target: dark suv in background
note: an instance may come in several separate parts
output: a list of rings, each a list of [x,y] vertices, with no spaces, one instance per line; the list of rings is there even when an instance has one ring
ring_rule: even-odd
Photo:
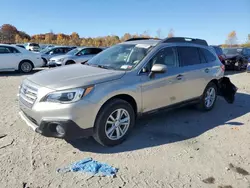
[[[223,51],[226,56],[225,63],[226,68],[229,69],[238,70],[238,71],[242,69],[246,69],[248,63],[248,59],[246,55],[243,54],[246,52],[245,48],[224,48]]]
[[[222,48],[220,46],[216,46],[212,45],[211,47],[213,48],[221,62],[225,65],[225,59],[226,57],[224,53],[223,52]]]

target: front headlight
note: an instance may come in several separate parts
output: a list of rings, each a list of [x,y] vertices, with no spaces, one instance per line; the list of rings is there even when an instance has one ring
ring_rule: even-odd
[[[88,94],[93,88],[93,86],[85,89],[81,88],[72,89],[68,90],[54,92],[47,95],[41,100],[41,102],[45,102],[62,103],[72,103],[78,101],[84,96]]]
[[[65,58],[60,58],[62,59],[58,59],[58,62],[63,62]]]

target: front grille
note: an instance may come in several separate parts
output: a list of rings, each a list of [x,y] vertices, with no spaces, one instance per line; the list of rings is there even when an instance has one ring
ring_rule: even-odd
[[[19,97],[21,102],[26,106],[30,108],[32,107],[35,102],[37,98],[37,94],[38,90],[36,88],[26,85],[23,84],[20,89],[20,93]]]

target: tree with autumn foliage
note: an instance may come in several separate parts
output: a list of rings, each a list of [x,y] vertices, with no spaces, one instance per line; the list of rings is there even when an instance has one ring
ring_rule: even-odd
[[[86,38],[82,37],[82,39],[77,32],[73,32],[69,35],[61,33],[56,34],[51,30],[50,32],[42,34],[38,34],[31,36],[24,32],[19,30],[14,26],[10,24],[3,24],[0,28],[0,43],[21,43],[34,42],[42,44],[68,45],[81,46],[96,46],[100,47],[111,46],[116,44],[127,40],[131,38],[140,37],[151,38],[148,29],[141,34],[135,33],[137,34],[126,33],[120,37],[115,35],[111,35],[100,37],[91,38],[91,37]],[[223,44],[222,47],[231,47],[235,46],[250,47],[250,34],[248,34],[246,43],[242,44],[238,44],[236,31],[231,31],[227,37],[226,44]],[[163,31],[159,28],[156,32],[157,36],[154,38],[164,38]],[[171,28],[167,36],[170,37],[174,37],[174,30]]]
[[[70,45],[74,45],[79,46],[81,43],[80,38],[78,33],[74,32],[70,35],[70,39],[69,43]]]
[[[226,44],[228,44],[230,46],[236,45],[237,43],[237,39],[238,41],[236,31],[233,31],[229,33],[228,36],[227,41],[226,39]]]
[[[7,41],[9,43],[14,43],[15,41],[15,37],[17,33],[18,35],[18,31],[16,27],[12,25],[8,24],[3,24],[5,25],[2,25],[0,29],[1,31],[1,37],[3,41]]]

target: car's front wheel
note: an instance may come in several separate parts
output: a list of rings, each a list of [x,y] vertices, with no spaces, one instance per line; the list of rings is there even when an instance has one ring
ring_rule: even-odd
[[[19,65],[19,72],[25,73],[29,73],[33,70],[33,66],[32,62],[28,61],[22,61]]]
[[[242,66],[242,63],[239,61],[237,61],[234,66],[234,68],[236,71],[240,71]]]
[[[96,141],[105,146],[114,146],[119,144],[123,142],[134,125],[135,123],[135,114],[134,110],[131,105],[127,102],[123,100],[119,99],[115,99],[110,101],[106,104],[102,108],[98,114],[95,124],[95,128],[94,137]]]
[[[216,84],[215,84],[212,82],[210,82],[205,89],[203,94],[198,105],[198,108],[204,111],[210,111],[214,107],[217,97],[217,88]]]
[[[48,63],[46,59],[44,58],[42,58],[42,59],[44,63],[43,67],[44,65],[44,67],[47,66],[47,62]]]

